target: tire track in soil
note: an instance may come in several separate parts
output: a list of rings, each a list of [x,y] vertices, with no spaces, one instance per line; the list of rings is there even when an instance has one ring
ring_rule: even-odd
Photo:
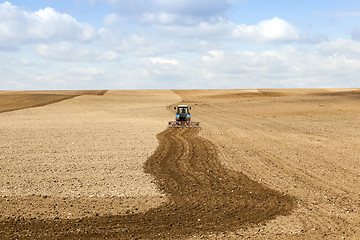
[[[127,215],[107,216],[102,216],[78,219],[56,219],[52,220],[30,219],[11,219],[0,223],[0,236],[7,238],[111,238],[125,239],[148,238],[152,239],[159,238],[177,238],[213,232],[226,231],[234,231],[240,228],[271,219],[278,215],[288,214],[294,206],[293,198],[277,192],[251,180],[243,174],[224,168],[217,159],[217,150],[213,143],[198,136],[200,128],[170,128],[157,135],[160,143],[156,151],[147,161],[145,165],[145,172],[153,174],[161,190],[169,195],[170,199],[168,203],[158,208],[151,209],[147,212]]]

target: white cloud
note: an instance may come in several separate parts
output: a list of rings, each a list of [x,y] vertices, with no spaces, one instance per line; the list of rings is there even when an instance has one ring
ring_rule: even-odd
[[[29,61],[13,61],[8,58],[0,58],[2,77],[7,80],[0,83],[0,87],[11,89],[19,89],[23,88],[32,89],[46,88],[50,89],[115,88],[160,88],[164,89],[185,88],[233,88],[320,87],[356,87],[359,83],[360,56],[358,53],[359,43],[349,40],[339,39],[331,42],[320,43],[314,47],[310,45],[299,47],[289,46],[273,49],[268,49],[261,51],[243,51],[227,49],[214,49],[202,54],[196,52],[190,56],[182,55],[139,57],[130,57],[130,61],[122,61],[104,64],[97,63],[85,64],[80,63],[75,68],[71,62],[49,65],[47,60],[41,64],[35,63],[27,67],[23,65]]]
[[[115,60],[119,58],[119,55],[115,52],[111,50],[102,51],[98,50],[97,51],[90,48],[81,47],[68,42],[58,42],[60,43],[48,44],[37,44],[34,48],[37,53],[44,58],[53,60],[70,61],[82,61],[89,62],[110,61]]]
[[[170,26],[158,26],[157,29],[161,32],[170,36],[176,37],[187,38],[199,38],[211,40],[212,39],[228,39],[232,38],[231,34],[233,29],[235,25],[233,23],[225,21],[220,21],[215,23],[205,22],[204,21],[194,25],[190,25],[186,26],[182,25]]]
[[[125,57],[148,56],[146,57],[161,55],[167,52],[172,52],[176,49],[171,47],[171,43],[159,37],[152,33],[147,33],[131,34],[120,37],[112,32],[103,32],[100,44],[104,47],[118,53]]]
[[[219,55],[215,51],[211,51],[202,57],[202,69],[209,82],[213,83],[221,80],[222,87],[239,88],[272,87],[353,87],[358,85],[358,70],[360,67],[360,55],[354,54],[348,54],[349,50],[358,51],[358,45],[354,43],[351,47],[345,45],[341,45],[339,40],[329,43],[321,43],[316,46],[318,50],[290,47],[285,47],[279,50],[267,50],[259,52],[245,51],[231,51],[223,52]],[[337,46],[337,50],[331,48],[331,46]],[[332,50],[334,51],[325,51],[324,49]],[[217,55],[222,57],[216,57]]]
[[[108,73],[104,70],[107,65],[101,66],[96,63],[85,64],[81,63],[74,64],[73,62],[54,62],[46,60],[33,60],[26,58],[20,59],[16,57],[12,57],[10,53],[0,54],[0,70],[1,76],[0,85],[0,89],[11,90],[50,89],[99,89],[110,88],[110,86],[106,84]]]
[[[103,70],[99,68],[91,67],[78,67],[74,68],[66,68],[61,71],[57,72],[43,73],[36,73],[28,74],[27,78],[32,80],[32,82],[37,82],[41,87],[37,89],[89,89],[89,86],[93,86],[93,88],[102,89],[100,84],[104,75],[105,75]]]
[[[262,43],[271,42],[285,42],[296,41],[300,40],[300,34],[298,30],[294,26],[282,19],[276,17],[271,19],[262,21],[255,25],[248,26],[243,24],[241,25],[234,26],[232,33],[234,38],[239,39],[244,39],[249,41],[253,41]]]
[[[150,61],[154,64],[166,64],[177,65],[180,63],[177,60],[173,59],[169,59],[157,57],[155,58],[150,58]]]
[[[128,88],[243,88],[266,87],[326,87],[330,86],[351,87],[358,82],[358,70],[360,66],[360,28],[353,31],[351,39],[338,39],[334,41],[326,41],[324,36],[312,37],[298,29],[291,23],[283,19],[276,17],[251,24],[238,24],[226,18],[224,14],[231,4],[239,0],[192,1],[188,0],[175,1],[159,0],[89,0],[96,4],[105,2],[118,9],[103,18],[103,27],[97,30],[89,24],[80,22],[73,17],[50,8],[31,11],[15,6],[8,2],[0,3],[0,50],[10,50],[21,47],[21,52],[3,52],[0,56],[0,73],[2,77],[0,87],[9,89],[30,88]]]
[[[96,68],[92,67],[84,67],[86,68],[76,67],[78,68],[74,68],[68,69],[67,74],[67,75],[71,76],[76,79],[77,82],[85,82],[94,80],[104,74],[104,71],[101,69]]]
[[[225,52],[221,50],[212,50],[208,52],[208,55],[204,55],[202,58],[203,61],[218,61],[222,59],[223,59]]]
[[[68,14],[60,13],[49,7],[33,12],[24,9],[13,5],[9,2],[0,3],[0,28],[1,32],[0,45],[0,49],[13,49],[19,47],[19,45],[37,42],[70,41],[86,42],[96,38],[96,31],[90,24],[79,22]]]
[[[132,21],[153,24],[155,23],[160,24],[194,24],[204,20],[209,19],[215,16],[223,15],[226,10],[230,8],[232,1],[220,0],[214,0],[210,1],[206,0],[196,0],[198,1],[188,0],[169,1],[167,0],[134,0],[130,1],[126,0],[91,0],[92,3],[97,2],[104,2],[108,4],[119,14],[123,17],[127,17]]]
[[[213,22],[201,22],[196,25],[192,26],[158,26],[159,30],[171,35],[186,38],[200,38],[207,39],[238,40],[247,42],[258,43],[288,42],[307,41],[301,35],[299,30],[291,24],[282,19],[276,17],[271,19],[262,21],[255,25],[248,25],[242,24],[238,25],[225,19],[220,18]]]
[[[336,39],[336,40],[329,42],[325,42],[317,46],[317,50],[321,53],[325,55],[336,57],[339,56],[344,56],[348,58],[360,58],[360,42],[354,41],[355,40],[341,39]]]
[[[109,13],[111,14],[106,15],[103,20],[104,26],[108,28],[112,28],[117,25],[122,23],[123,22],[123,18],[118,14],[114,13]]]
[[[148,58],[130,63],[124,63],[111,74],[123,80],[113,84],[119,88],[160,88],[164,89],[193,88],[266,88],[287,87],[291,88],[298,87],[355,87],[358,82],[358,70],[360,66],[360,57],[340,55],[322,52],[318,50],[324,47],[326,43],[319,43],[314,50],[313,46],[302,47],[293,47],[289,46],[278,49],[271,49],[260,51],[243,51],[214,49],[198,57],[189,58],[178,55],[167,58]],[[173,60],[175,64],[171,64]]]
[[[146,12],[148,13],[144,13],[140,19],[142,23],[153,24],[167,25],[180,24],[184,24],[189,25],[194,24],[198,22],[198,20],[193,17],[185,16],[183,16],[176,14],[164,12]]]

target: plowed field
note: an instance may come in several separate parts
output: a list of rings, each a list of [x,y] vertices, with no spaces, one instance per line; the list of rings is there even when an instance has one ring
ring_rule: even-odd
[[[271,239],[321,239],[358,238],[360,231],[360,191],[357,185],[360,179],[359,154],[359,141],[360,94],[357,89],[309,89],[287,90],[276,90],[119,91],[109,91],[102,96],[76,95],[67,100],[48,105],[42,104],[37,109],[23,105],[11,108],[7,104],[7,112],[0,114],[2,135],[0,139],[0,191],[0,237],[5,238],[101,238],[131,239],[186,238],[235,239],[242,238]],[[172,107],[180,102],[191,105],[193,119],[201,122],[201,129],[166,129],[167,121],[173,118]],[[0,97],[12,100],[14,93],[1,92]]]
[[[91,90],[85,91],[50,91],[16,92],[18,91],[10,92],[6,92],[0,93],[0,113],[5,112],[24,109],[29,108],[42,106],[68,99],[78,96],[85,95],[102,95],[106,93],[106,90]]]

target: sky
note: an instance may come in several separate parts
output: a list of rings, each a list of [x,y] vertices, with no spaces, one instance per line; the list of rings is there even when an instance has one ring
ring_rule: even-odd
[[[84,89],[244,89],[267,88],[360,88],[360,1],[352,0],[174,0],[18,0],[0,1],[0,90]]]

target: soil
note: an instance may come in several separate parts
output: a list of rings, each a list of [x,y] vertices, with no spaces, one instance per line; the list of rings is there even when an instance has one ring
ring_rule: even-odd
[[[193,234],[206,233],[210,231],[230,231],[242,226],[270,219],[279,214],[283,215],[288,213],[292,208],[293,202],[291,198],[263,186],[237,172],[226,169],[217,161],[217,154],[216,147],[209,141],[197,136],[199,129],[191,128],[168,129],[158,135],[161,144],[146,163],[145,170],[154,176],[161,190],[169,196],[169,202],[157,208],[153,208],[144,213],[97,217],[61,221],[51,220],[42,221],[37,219],[12,219],[0,223],[0,229],[7,234],[21,238],[28,237],[45,238],[49,236],[59,238],[92,238],[97,237],[123,238],[182,238]]]
[[[104,95],[83,95],[45,106],[1,113],[0,119],[0,220],[12,218],[64,219],[108,215],[124,214],[128,211],[133,212],[145,211],[152,207],[156,207],[167,201],[165,195],[158,190],[151,175],[144,173],[143,166],[146,160],[155,150],[158,145],[157,134],[167,127],[167,119],[173,115],[164,109],[168,104],[181,100],[178,96],[170,91],[109,91]]]
[[[234,239],[250,238],[259,239],[358,239],[360,235],[360,191],[357,185],[360,179],[359,155],[360,93],[358,89],[261,89],[257,90],[197,90],[167,91],[110,91],[102,96],[80,96],[50,105],[0,114],[2,135],[0,142],[1,197],[0,202],[0,237],[5,238],[102,238],[129,239],[183,238]],[[192,106],[193,120],[201,122],[201,129],[166,129],[167,122],[173,118],[172,108],[180,102]]]
[[[19,91],[8,92],[4,91],[5,92],[0,92],[0,113],[5,112],[18,110],[35,107],[43,106],[54,103],[58,102],[78,96],[83,95],[101,95],[105,94],[108,90],[86,90],[78,91],[75,90],[71,91],[29,91],[25,92]]]
[[[228,239],[248,238],[259,239],[360,239],[360,190],[357,186],[360,181],[360,156],[359,152],[360,140],[360,103],[360,89],[281,89],[267,90],[224,90],[178,91],[184,102],[193,106],[192,114],[196,120],[201,122],[202,131],[198,134],[214,143],[218,148],[220,162],[228,168],[241,172],[253,180],[270,188],[295,197],[297,206],[290,215],[280,217],[246,229],[240,229],[231,233],[227,232],[217,233],[216,237]],[[261,93],[250,97],[242,96],[257,91]]]

